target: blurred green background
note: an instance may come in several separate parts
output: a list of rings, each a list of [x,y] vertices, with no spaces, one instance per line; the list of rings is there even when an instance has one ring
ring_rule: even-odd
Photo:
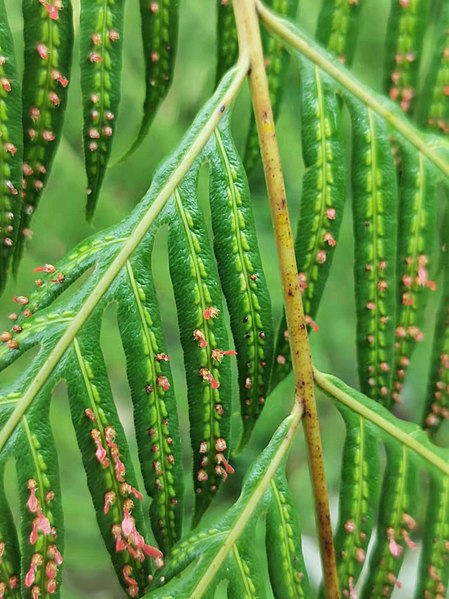
[[[47,189],[33,222],[33,235],[16,281],[11,281],[0,303],[3,327],[9,327],[6,315],[13,309],[12,296],[29,292],[33,287],[32,267],[48,262],[54,263],[83,238],[116,222],[129,213],[148,188],[155,168],[176,146],[198,110],[212,92],[215,75],[215,3],[211,0],[181,0],[181,22],[178,58],[173,86],[157,117],[143,146],[126,162],[109,169],[92,227],[85,223],[84,214],[86,186],[81,145],[81,109],[78,65],[74,65],[64,135]],[[65,580],[62,595],[65,599],[113,599],[122,597],[98,531],[70,418],[65,389],[62,384],[56,389],[52,407],[52,418],[60,459],[66,531]],[[319,331],[311,336],[314,359],[319,368],[336,374],[353,386],[357,386],[355,355],[355,327],[352,272],[353,256],[351,215],[348,206],[333,268],[318,317]],[[139,1],[130,0],[126,4],[121,112],[112,163],[128,148],[137,132],[144,94],[142,49],[140,40]],[[165,233],[160,233],[153,259],[155,275],[174,372],[184,446],[187,517],[191,503],[190,442],[182,359],[174,315],[174,301],[168,273]],[[248,467],[268,441],[275,427],[288,412],[292,403],[292,381],[290,376],[270,398],[249,446],[234,463],[237,472],[223,487],[215,504],[206,516],[205,521],[213,520],[237,497],[243,476]],[[287,79],[278,130],[292,218],[296,223],[303,170],[301,154],[298,97],[298,75],[292,67]],[[379,91],[384,52],[383,45],[389,6],[388,0],[367,0],[364,10],[354,71],[367,83]],[[319,562],[314,537],[314,519],[303,438],[298,434],[288,466],[292,488],[298,503],[312,578],[319,576]],[[259,167],[250,180],[261,250],[270,286],[276,322],[281,312],[281,292],[270,219],[262,172]],[[117,330],[115,310],[113,306],[104,314],[103,345],[117,404],[133,448],[133,428],[123,353]],[[340,417],[328,399],[318,399],[333,513],[335,517],[342,443],[344,432]],[[400,410],[401,415],[417,420],[424,391],[431,334],[429,328],[424,342],[416,352]],[[313,34],[321,2],[302,0],[299,15],[301,27]],[[6,0],[19,58],[22,53],[20,5],[16,0]],[[239,124],[249,115],[248,94],[245,88],[238,103],[239,125],[234,133],[240,144],[246,129]],[[8,473],[11,501],[15,502],[14,469],[10,466]],[[235,397],[234,435],[239,435],[238,401]],[[18,369],[14,366],[2,374],[2,380],[13,378]],[[206,182],[204,176],[200,186],[206,207]],[[74,0],[75,18],[79,15],[79,0]],[[407,584],[399,596],[408,597]]]

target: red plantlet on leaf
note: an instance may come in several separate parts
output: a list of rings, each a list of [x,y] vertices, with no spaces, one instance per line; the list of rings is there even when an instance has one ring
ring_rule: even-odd
[[[196,329],[193,331],[193,335],[194,339],[199,341],[200,348],[203,349],[207,346],[207,342],[204,334],[200,329]]]
[[[36,494],[37,484],[35,480],[29,479],[27,484],[29,491],[30,495],[26,505],[31,513],[36,513],[38,509],[39,505],[38,499],[36,498]]]
[[[24,582],[26,587],[30,588],[33,584],[35,580],[37,568],[43,564],[43,556],[39,553],[34,553],[32,557],[30,567],[25,576]]]
[[[205,320],[213,319],[214,318],[218,316],[219,312],[219,311],[216,307],[212,306],[210,306],[203,311],[203,316]]]
[[[207,368],[202,368],[199,370],[199,374],[203,379],[203,381],[208,382],[211,384],[212,389],[217,389],[220,387],[220,383],[213,376]]]
[[[234,356],[238,354],[235,350],[225,350],[216,349],[212,350],[211,355],[212,358],[220,363],[222,362],[224,356]]]
[[[116,496],[115,492],[111,491],[107,491],[104,496],[104,513],[106,516],[109,512],[110,508],[113,504],[115,502]]]
[[[48,553],[51,558],[55,560],[59,567],[63,562],[63,559],[61,554],[55,544],[51,545],[50,545],[48,549]]]
[[[168,391],[170,388],[170,384],[167,377],[162,375],[157,377],[157,383],[163,390],[164,391]]]

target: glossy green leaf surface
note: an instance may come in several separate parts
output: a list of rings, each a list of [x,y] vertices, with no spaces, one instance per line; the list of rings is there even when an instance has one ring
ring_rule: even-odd
[[[423,339],[422,327],[424,320],[424,311],[429,299],[429,293],[437,288],[436,282],[432,280],[435,270],[433,246],[437,220],[438,200],[436,192],[437,175],[421,156],[417,156],[406,147],[401,153],[401,194],[399,200],[399,226],[397,259],[398,309],[395,334],[396,340],[392,398],[397,401],[403,384],[410,360],[416,345]]]
[[[356,123],[353,132],[353,208],[355,265],[354,271],[357,313],[357,346],[360,384],[363,392],[383,403],[388,403],[394,355],[394,325],[396,313],[395,287],[396,283],[397,193],[394,183],[396,176],[386,128],[370,110],[361,113],[354,107],[352,117]]]
[[[436,13],[436,33],[432,47],[432,53],[423,86],[428,91],[420,96],[416,112],[418,121],[421,126],[446,135],[449,131],[449,98],[446,92],[449,81],[449,7],[446,2],[431,7]]]
[[[226,351],[230,345],[223,319],[223,310],[218,275],[213,259],[206,228],[196,198],[197,173],[195,169],[174,192],[174,212],[169,235],[169,259],[181,332],[189,397],[191,441],[194,460],[194,481],[196,496],[194,524],[198,523],[199,519],[209,504],[221,481],[227,478],[230,437],[231,396],[230,375],[230,362],[228,358],[220,361],[220,351]]]
[[[22,5],[24,25],[25,63],[23,78],[23,124],[24,142],[22,195],[23,199],[20,226],[20,232],[14,258],[16,270],[23,252],[25,240],[31,236],[30,222],[47,182],[61,137],[70,80],[73,48],[73,39],[72,6],[70,0],[65,0],[63,4],[25,0]]]
[[[213,596],[213,590],[222,579],[228,580],[228,591],[231,596],[262,597],[269,595],[263,583],[254,535],[257,520],[264,519],[267,513],[267,543],[271,543],[269,551],[279,547],[276,559],[282,561],[287,577],[277,575],[272,578],[273,591],[285,597],[311,597],[298,538],[292,543],[291,533],[298,530],[283,477],[284,461],[288,447],[287,435],[291,418],[281,424],[270,443],[250,469],[246,477],[240,497],[233,507],[212,527],[194,532],[173,550],[170,558],[157,581],[159,588],[151,592],[146,596],[162,598]],[[276,536],[275,547],[271,546],[272,537]]]
[[[80,48],[81,80],[84,118],[83,141],[87,179],[87,205],[86,212],[88,219],[92,219],[111,152],[120,98],[121,67],[123,40],[123,22],[124,0],[82,0],[80,24]]]
[[[210,154],[211,167],[210,184],[210,195],[215,252],[221,277],[222,286],[231,316],[231,326],[236,345],[239,374],[240,401],[243,426],[243,431],[240,448],[247,442],[265,403],[268,394],[273,338],[270,296],[259,253],[253,213],[250,202],[250,194],[244,169],[229,133],[229,120],[225,119],[216,131]]]
[[[21,216],[20,192],[21,186],[21,166],[23,155],[22,126],[21,117],[22,111],[21,92],[14,51],[14,46],[7,15],[4,0],[0,4],[0,132],[3,143],[0,152],[0,295],[6,285],[10,265],[18,236]]]
[[[384,87],[390,98],[398,104],[404,112],[412,112],[416,102],[416,95],[418,83],[419,70],[421,63],[424,37],[431,3],[421,0],[414,0],[410,2],[392,2],[386,38],[387,42],[385,65],[385,78]]]
[[[362,6],[358,1],[334,0],[324,0],[319,16],[318,24],[316,34],[317,40],[343,63],[350,64],[354,55],[358,32],[359,18]]]
[[[343,592],[353,592],[357,584],[361,597],[391,596],[396,587],[401,588],[401,567],[407,551],[417,551],[417,527],[423,524],[426,538],[418,588],[433,588],[440,583],[444,587],[447,583],[444,543],[432,535],[436,529],[445,537],[449,520],[446,503],[447,485],[449,478],[449,450],[433,445],[425,432],[416,425],[398,419],[377,402],[353,390],[335,377],[319,373],[316,378],[318,386],[337,401],[337,408],[342,412],[347,429],[340,501],[340,521],[336,541],[340,557],[339,570]],[[419,474],[425,470],[431,481],[428,497],[426,523],[418,521],[422,517],[421,502],[417,502]],[[369,558],[368,576],[359,581],[360,573],[368,554],[367,547],[376,519],[377,512],[376,542]],[[379,441],[386,446],[386,463],[379,503],[380,471],[377,457]]]
[[[331,267],[343,216],[347,184],[346,169],[346,150],[344,142],[340,107],[331,83],[328,78],[323,76],[319,69],[305,61],[300,61],[302,83],[300,99],[301,105],[303,158],[306,170],[303,177],[299,219],[296,233],[295,246],[304,310],[309,326],[309,330],[317,332],[319,328],[315,320],[320,302]],[[291,361],[286,320],[284,315],[279,326],[276,344],[275,358],[271,385],[273,389],[291,371]]]
[[[138,148],[144,139],[150,127],[158,108],[170,89],[174,71],[178,31],[179,9],[179,4],[177,0],[160,0],[156,2],[149,0],[140,0],[140,5],[142,29],[142,36],[145,64],[145,96],[142,121],[135,141],[125,157],[128,156]],[[220,77],[224,76],[224,71]]]

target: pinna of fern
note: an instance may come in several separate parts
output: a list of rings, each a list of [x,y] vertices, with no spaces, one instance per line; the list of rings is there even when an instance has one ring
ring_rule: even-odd
[[[16,298],[21,309],[13,325],[14,338],[3,337],[2,355],[4,368],[37,343],[41,349],[16,387],[4,390],[4,417],[8,418],[12,405],[21,410],[17,396],[30,393],[33,407],[26,418],[38,422],[48,408],[49,391],[60,377],[67,379],[73,420],[99,525],[123,586],[133,596],[146,588],[150,572],[147,555],[159,561],[163,554],[146,543],[140,504],[143,495],[137,488],[124,435],[112,397],[101,351],[98,347],[102,312],[110,301],[119,301],[119,324],[127,357],[132,396],[135,407],[136,429],[146,484],[153,501],[151,509],[154,532],[160,546],[166,551],[180,538],[183,493],[179,435],[168,357],[163,339],[151,274],[148,269],[154,231],[149,234],[143,229],[141,238],[116,270],[98,306],[92,304],[90,320],[83,316],[83,328],[75,322],[87,294],[96,289],[116,256],[131,238],[136,225],[149,210],[156,227],[166,223],[177,232],[172,247],[186,254],[187,272],[174,271],[173,277],[183,290],[179,300],[197,306],[197,313],[180,303],[179,318],[183,325],[186,366],[190,372],[189,393],[191,412],[197,521],[210,502],[219,485],[233,470],[229,462],[230,375],[229,368],[232,354],[223,324],[219,282],[195,194],[198,169],[210,149],[189,166],[185,156],[194,141],[198,154],[210,136],[202,132],[205,123],[212,132],[221,114],[216,106],[235,93],[242,81],[241,69],[226,77],[217,94],[198,118],[176,157],[161,167],[160,171],[173,187],[169,192],[160,178],[136,212],[117,227],[82,244],[61,263],[39,267],[40,282],[34,294]],[[33,438],[32,426],[20,425],[1,454],[5,460],[22,443],[36,453],[36,470],[22,483],[24,497],[29,492],[27,480],[35,480],[49,469],[46,461],[37,451],[43,442]],[[23,583],[30,593],[35,586],[43,592],[48,582],[45,577],[51,555],[45,545],[37,559],[31,549],[22,559],[34,572]],[[215,165],[217,176],[227,184],[215,192],[217,200],[235,183],[221,160],[241,170],[230,138],[223,133],[220,162]],[[58,310],[51,303],[93,265],[94,270],[78,292],[64,301]],[[257,286],[263,306],[263,274],[259,269]],[[248,203],[247,187],[243,186],[238,192],[239,202]],[[62,352],[56,348],[67,333],[72,340]],[[37,528],[37,539],[47,540],[49,527]],[[44,494],[39,508],[53,528],[57,526],[43,510]],[[248,211],[244,230],[251,233],[252,221]],[[47,366],[52,353],[57,365],[53,370]],[[41,380],[45,380],[44,389],[29,389]],[[268,328],[264,327],[264,347],[269,344]],[[241,345],[253,346],[255,341],[248,337]],[[53,503],[59,494],[50,484]],[[264,326],[258,313],[254,313],[258,326]],[[236,270],[232,275],[241,283],[241,273]],[[257,265],[257,254],[252,246],[252,259]],[[48,331],[49,338],[43,343],[43,331]],[[157,216],[163,206],[161,192],[167,207]],[[246,275],[248,288],[252,271]],[[230,244],[235,243],[235,234],[230,237]],[[257,395],[257,411],[262,408]],[[54,451],[50,462],[56,463]],[[42,484],[35,484],[43,494]],[[249,261],[243,252],[240,259]],[[135,310],[129,311],[130,300]],[[225,201],[222,210],[229,210]],[[140,344],[135,343],[137,332]]]
[[[33,216],[47,185],[61,137],[70,84],[74,42],[72,4],[70,0],[27,0],[23,1],[24,38],[25,50],[22,90],[18,81],[15,53],[4,0],[0,6],[1,15],[2,97],[1,134],[5,141],[2,173],[0,291],[5,288],[11,261],[17,273],[26,242],[32,235],[31,225]],[[87,218],[92,219],[110,158],[119,109],[123,36],[124,2],[106,1],[103,5],[95,0],[83,0],[80,9],[80,69],[84,120],[83,140],[87,181]],[[142,35],[146,65],[145,76],[146,96],[139,136],[129,153],[135,150],[145,136],[159,105],[169,90],[172,78],[177,41],[178,2],[141,0]]]

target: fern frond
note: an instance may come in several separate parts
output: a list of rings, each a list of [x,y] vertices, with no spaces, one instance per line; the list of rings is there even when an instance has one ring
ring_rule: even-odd
[[[376,522],[376,511],[380,488],[380,463],[378,453],[377,438],[372,426],[362,418],[347,409],[341,412],[346,424],[346,434],[343,455],[341,478],[339,513],[339,523],[337,528],[335,541],[336,551],[339,558],[337,567],[341,591],[350,593],[359,577],[363,568],[369,545]]]
[[[241,161],[231,136],[231,105],[251,67],[244,47],[236,67],[227,74],[173,155],[157,170],[150,191],[123,222],[86,240],[58,263],[39,266],[37,288],[30,296],[17,296],[12,329],[0,335],[0,371],[24,357],[29,359],[22,375],[0,389],[0,595],[35,597],[60,594],[63,558],[63,520],[57,456],[48,415],[53,389],[61,379],[66,380],[72,417],[99,528],[121,584],[129,596],[166,597],[212,597],[223,581],[230,596],[267,597],[268,573],[274,596],[298,598],[312,596],[302,554],[301,535],[285,472],[288,451],[303,414],[299,401],[250,470],[237,503],[207,528],[199,529],[200,521],[221,486],[231,473],[232,358],[237,355],[242,428],[239,450],[248,442],[270,391],[291,369],[285,320],[281,324],[273,368],[273,337],[270,295],[260,256],[245,167],[254,165],[259,150],[252,121],[245,159]],[[262,21],[267,27],[264,45],[274,109],[280,97],[286,45],[299,65],[302,149],[305,169],[297,239],[298,273],[306,316],[299,324],[305,340],[306,327],[318,329],[315,319],[337,244],[349,179],[353,194],[359,379],[363,393],[352,390],[339,380],[315,371],[316,385],[335,400],[346,424],[337,544],[338,575],[344,596],[389,597],[399,583],[406,550],[415,548],[421,524],[424,542],[417,590],[424,595],[445,594],[449,575],[449,451],[434,445],[425,431],[392,415],[387,409],[398,396],[420,329],[434,262],[432,236],[437,214],[438,187],[449,188],[449,144],[418,131],[396,105],[363,86],[339,61],[352,59],[360,7],[354,2],[324,1],[320,19],[320,37],[327,51],[255,0]],[[119,99],[124,0],[82,0],[81,41],[86,161],[91,190],[87,213],[92,216],[109,157]],[[173,284],[187,384],[194,487],[193,531],[182,537],[184,497],[182,451],[173,378],[151,266],[155,235],[162,226],[168,228],[170,277]],[[178,3],[141,1],[147,60],[146,112],[135,147],[140,143],[172,78]],[[157,548],[146,533],[143,503],[124,430],[119,417],[101,347],[103,313],[112,303],[118,307],[118,326],[126,360],[140,465],[150,503],[150,521]],[[426,2],[396,4],[390,22],[391,50],[400,69],[393,72],[392,100],[400,100],[403,112],[411,108],[414,90],[419,86],[417,53],[421,51]],[[438,323],[444,330],[435,337],[435,359],[425,424],[435,430],[447,414],[447,289]],[[237,58],[237,42],[229,1],[218,8],[222,47],[218,72]],[[7,459],[17,459],[21,548],[2,484]],[[69,28],[64,57],[70,62],[70,24],[62,21],[59,4],[40,1],[38,8],[50,34]],[[199,170],[208,163],[213,244],[198,194]],[[308,434],[314,487],[326,497],[325,482],[314,463],[321,446]],[[0,128],[7,123],[6,100],[16,109],[6,83],[0,78]],[[430,484],[427,514],[420,514],[418,482],[424,473]],[[269,4],[283,14],[296,12],[296,0],[272,0]],[[352,131],[352,162],[348,177],[346,160],[346,116]],[[14,153],[6,149],[0,157],[4,187]],[[46,70],[46,83],[65,85],[64,75]],[[334,561],[330,526],[320,540]],[[258,130],[274,132],[267,91],[267,119]],[[48,59],[46,44],[37,46],[39,64]],[[282,181],[278,206],[288,220]],[[290,289],[297,273],[293,259],[288,268]],[[296,386],[313,390],[312,380],[297,379]],[[252,62],[264,77],[261,52]],[[44,102],[46,123],[53,115],[49,108],[50,95]],[[265,525],[265,546],[255,541]],[[42,132],[42,139],[51,143],[52,131]],[[380,449],[385,451],[385,469],[381,470]],[[313,416],[305,406],[306,428]],[[0,76],[8,65],[0,60]],[[246,27],[256,26],[246,15]],[[227,313],[233,338],[228,337]]]
[[[369,496],[369,518],[374,513],[378,491],[375,472],[369,473],[367,462],[361,463],[363,447],[359,439],[368,430],[372,453],[377,452],[376,443],[381,439],[386,449],[386,466],[380,502],[376,545],[370,558],[368,579],[362,582],[363,589],[360,595],[367,597],[390,596],[395,586],[400,584],[400,567],[407,547],[414,549],[416,545],[413,537],[419,513],[417,482],[419,471],[426,471],[432,483],[429,499],[427,521],[430,528],[424,530],[425,550],[421,572],[421,581],[418,586],[432,588],[429,577],[445,588],[447,581],[444,556],[447,550],[443,542],[433,542],[432,531],[437,530],[445,535],[449,522],[445,496],[449,472],[449,451],[432,444],[425,432],[416,425],[398,419],[376,402],[347,386],[336,378],[316,371],[315,378],[318,387],[337,401],[337,406],[344,416],[348,429],[349,439],[357,437],[356,443],[346,442],[344,468],[353,461],[349,478],[343,471],[344,480],[340,500],[340,521],[337,542],[338,551],[344,552],[340,564],[341,586],[349,592],[355,587],[360,570],[366,556],[365,533],[348,514],[359,514],[366,510],[367,500]],[[349,542],[352,553],[348,555],[345,550]],[[354,539],[352,543],[347,538],[353,535]]]
[[[247,474],[239,500],[213,527],[193,533],[174,548],[166,565],[155,580],[159,588],[150,592],[146,597],[185,597],[196,598],[213,595],[214,589],[223,578],[229,581],[228,590],[237,596],[254,597],[264,597],[263,577],[254,536],[257,521],[263,519],[267,513],[267,542],[274,539],[281,552],[276,554],[278,570],[273,582],[273,589],[284,597],[310,597],[310,591],[302,557],[299,534],[292,542],[292,534],[298,530],[288,492],[285,488],[284,474],[285,462],[291,439],[298,424],[299,413],[296,409],[293,414],[282,423],[268,446],[259,457]],[[285,579],[281,574],[287,574]]]
[[[194,523],[195,527],[216,492],[221,480],[227,476],[221,460],[229,456],[232,394],[229,359],[220,360],[215,357],[221,351],[227,351],[229,344],[224,318],[218,274],[214,263],[206,228],[196,197],[196,187],[199,163],[197,164],[174,192],[174,208],[169,230],[169,248],[170,270],[173,283],[183,348],[189,400],[192,451],[194,456],[194,481],[196,496]]]
[[[441,148],[447,148],[447,144],[440,139],[436,145],[433,139],[421,134],[404,116],[401,112],[393,103],[378,95],[358,80],[341,64],[320,47],[303,32],[290,23],[279,18],[270,11],[261,1],[257,0],[257,5],[261,20],[274,33],[282,38],[292,47],[329,75],[338,85],[343,97],[355,98],[389,124],[393,130],[399,134],[427,158],[445,177],[449,177],[449,166],[442,154]]]
[[[428,274],[432,261],[432,230],[437,209],[436,181],[448,186],[449,170],[448,163],[433,139],[424,137],[400,113],[396,106],[370,91],[351,75],[349,71],[290,24],[275,16],[259,2],[260,14],[266,25],[298,51],[301,60],[310,59],[321,78],[329,76],[337,83],[338,92],[349,108],[353,140],[352,186],[353,190],[355,248],[355,279],[358,325],[357,341],[360,385],[363,391],[387,405],[391,404],[391,398],[398,399],[412,353],[422,334],[419,328],[426,299],[426,289],[435,287]],[[273,386],[289,371],[289,365],[286,341],[280,334],[276,353],[281,363],[274,371]],[[398,194],[401,198],[399,209],[399,221],[396,207]],[[324,285],[325,275],[319,284]],[[398,249],[396,239],[401,242]],[[301,263],[301,250],[298,259]]]
[[[16,325],[22,329],[39,324],[41,313],[31,320],[27,320],[33,313],[33,309],[44,308],[94,263],[98,265],[85,291],[74,298],[75,312],[69,312],[70,321],[62,334],[40,364],[41,368],[34,373],[35,377],[23,392],[12,417],[0,433],[0,449],[4,447],[19,421],[51,374],[78,333],[138,246],[184,176],[207,142],[223,114],[223,108],[227,106],[236,94],[246,74],[247,65],[243,64],[230,73],[207,106],[198,116],[179,148],[177,153],[160,168],[154,184],[135,211],[119,226],[82,243],[57,267],[51,267],[47,279],[37,292],[28,298],[18,300],[23,309],[21,318],[16,319]],[[1,365],[5,366],[22,354],[18,340],[18,346],[9,344],[2,348],[6,355]],[[66,282],[63,268],[66,264],[74,268]],[[56,271],[60,271],[65,278],[53,281],[51,275]],[[110,246],[119,245],[115,252],[111,257]],[[84,293],[90,296],[86,302]],[[64,310],[58,315],[64,317]],[[44,311],[44,318],[49,316]]]
[[[360,385],[363,392],[383,403],[387,403],[390,393],[394,351],[394,325],[396,318],[396,292],[397,196],[393,158],[388,139],[388,131],[383,121],[369,109],[361,108],[356,104],[351,104],[350,109],[353,126],[353,164],[352,173],[354,240],[354,270],[357,316],[357,347]]]
[[[241,384],[244,412],[244,439],[248,437],[263,404],[259,398],[266,394],[271,360],[271,330],[269,297],[258,252],[254,247],[255,233],[246,178],[229,132],[230,118],[217,125],[239,88],[247,67],[243,66],[227,75],[218,91],[194,123],[177,153],[161,167],[149,192],[132,214],[122,223],[85,241],[58,264],[38,267],[42,278],[32,296],[15,298],[22,308],[15,322],[10,340],[1,347],[0,366],[3,370],[37,343],[41,348],[22,377],[2,392],[2,403],[10,416],[2,430],[3,442],[15,455],[21,443],[28,442],[31,453],[27,463],[39,463],[51,481],[45,485],[41,474],[23,470],[20,474],[35,482],[45,527],[32,534],[46,543],[37,559],[34,544],[26,541],[21,573],[30,572],[27,581],[44,590],[51,552],[53,528],[61,527],[52,511],[44,511],[46,485],[53,494],[51,507],[58,505],[57,470],[53,473],[47,463],[56,464],[48,420],[49,393],[60,377],[67,381],[71,413],[100,529],[122,585],[132,597],[145,591],[151,570],[150,557],[160,566],[162,552],[147,543],[141,506],[142,494],[137,488],[126,439],[115,406],[99,342],[103,310],[112,302],[117,302],[119,326],[127,360],[139,450],[148,493],[152,497],[151,516],[153,532],[166,553],[180,537],[183,493],[181,452],[176,408],[157,304],[149,267],[155,230],[168,223],[170,264],[185,359],[193,454],[196,503],[193,525],[197,524],[221,484],[234,469],[230,466],[231,368],[229,344],[221,299],[221,286],[225,289],[230,313],[235,321],[233,331],[241,355],[241,380],[251,373],[256,385],[249,397],[245,384]],[[229,270],[218,273],[196,192],[199,167],[209,159],[214,173],[216,215],[230,235],[226,252],[237,244],[236,261]],[[35,512],[23,507],[22,539],[36,523]],[[66,294],[72,285],[88,268],[92,269],[74,295]],[[32,460],[35,428],[41,431],[36,443],[43,456]],[[241,324],[248,317],[251,335],[241,338]],[[59,584],[60,568],[56,566],[53,585]],[[56,308],[52,304],[63,293]],[[223,250],[217,241],[215,252]]]
[[[386,442],[386,456],[387,462],[384,478],[379,509],[377,536],[376,543],[371,556],[368,569],[369,577],[365,584],[364,596],[373,598],[381,595],[390,596],[396,586],[400,587],[399,574],[406,548],[416,549],[416,543],[409,537],[415,527],[419,506],[415,499],[418,495],[417,480],[417,467],[413,459],[413,455],[408,452],[405,446],[401,448],[394,447]]]
[[[427,76],[423,85],[423,92],[420,96],[417,108],[417,118],[418,122],[421,126],[437,132],[445,134],[449,133],[449,98],[446,93],[449,83],[449,66],[448,62],[449,54],[449,7],[446,3],[442,3],[441,12],[437,17],[437,34],[431,58]]]
[[[433,345],[431,355],[429,376],[427,388],[427,396],[422,415],[422,426],[434,434],[438,431],[442,423],[449,418],[449,300],[449,262],[447,258],[447,249],[445,249],[442,258],[444,265],[441,282],[443,290],[439,305],[433,336]],[[447,212],[444,216],[444,224],[442,234],[443,247],[447,248],[448,215]]]
[[[439,595],[444,596],[447,590],[449,575],[449,487],[449,478],[440,481],[431,479],[428,500],[427,516],[424,526],[423,545],[421,557],[419,580],[420,584],[417,588],[416,597],[435,596]]]
[[[34,406],[28,415],[22,419],[21,428],[14,445],[14,456],[16,461],[20,503],[21,525],[21,586],[22,596],[29,597],[38,592],[42,594],[49,592],[59,594],[62,572],[61,566],[64,542],[64,529],[62,515],[62,506],[57,455],[51,430],[48,419],[50,389],[48,387],[45,394],[41,397],[40,406]]]
[[[23,178],[22,191],[23,200],[20,224],[20,232],[14,254],[14,268],[17,270],[23,251],[25,242],[31,235],[30,226],[32,215],[36,209],[49,176],[54,158],[61,138],[70,80],[73,46],[72,6],[70,0],[64,3],[63,8],[53,5],[26,0],[22,4],[24,27],[25,55],[25,66],[23,78],[23,123],[24,135]]]
[[[21,91],[14,52],[14,46],[7,15],[4,0],[0,0],[0,51],[1,61],[0,68],[0,130],[3,143],[0,152],[0,295],[3,291],[7,282],[9,269],[19,232],[21,213],[20,195],[21,183],[21,166],[23,158],[22,108]]]
[[[358,32],[358,25],[362,6],[357,2],[347,2],[344,0],[324,0],[319,16],[316,34],[316,39],[342,62],[349,65],[352,61],[355,50]]]
[[[330,81],[318,68],[307,61],[300,60],[301,78],[301,122],[303,157],[306,170],[303,178],[300,211],[295,244],[304,311],[311,331],[318,329],[315,319],[324,289],[331,267],[343,215],[347,184],[346,167],[346,150],[344,142],[341,113],[337,98]],[[273,371],[271,383],[272,389],[291,371],[291,361],[286,319],[283,315],[278,331]]]
[[[232,1],[224,2],[217,0],[217,59],[216,82],[218,83],[224,75],[236,62],[238,58],[238,41]]]
[[[84,150],[87,179],[87,200],[86,215],[89,220],[93,217],[100,190],[106,171],[112,147],[120,101],[120,90],[123,35],[124,1],[120,0],[112,2],[108,0],[101,3],[90,0],[82,0],[80,16],[80,41],[81,81],[83,100],[84,122],[83,132]]]
[[[240,401],[243,424],[243,433],[239,449],[243,448],[263,408],[268,392],[272,354],[273,337],[270,296],[260,258],[253,214],[250,203],[250,195],[243,167],[229,134],[229,121],[226,117],[215,131],[214,140],[209,157],[211,167],[210,180],[210,194],[215,251],[221,277],[222,286],[231,316],[231,326],[236,345],[239,374]]]
[[[126,438],[115,407],[104,361],[98,342],[101,324],[98,317],[102,311],[100,305],[98,310],[75,339],[71,348],[65,358],[64,378],[66,378],[73,424],[82,456],[88,484],[94,505],[99,527],[123,587],[130,592],[132,586],[137,586],[139,590],[145,589],[150,569],[147,556],[151,551],[144,542],[145,533],[141,503],[142,495],[138,489],[130,458]],[[128,576],[137,581],[135,585],[129,581]],[[162,557],[160,552],[152,557]]]
[[[284,472],[280,467],[271,483],[271,500],[267,509],[266,524],[266,545],[270,578],[274,596],[289,598],[306,598],[312,595],[302,554],[301,539],[301,534],[298,521],[296,517],[296,510]]]
[[[20,599],[20,556],[18,539],[10,507],[5,494],[4,483],[5,474],[3,463],[1,468],[0,491],[0,504],[2,508],[0,512],[0,546],[2,557],[2,561],[0,565],[0,589],[4,594],[8,593],[8,596],[15,599]]]
[[[416,101],[416,94],[418,86],[418,78],[422,55],[422,50],[428,17],[430,4],[424,0],[419,0],[414,2],[392,2],[386,37],[386,53],[384,89],[391,99],[399,104],[402,111],[406,113],[413,112]]]
[[[177,0],[163,0],[156,3],[149,0],[140,0],[140,7],[142,27],[142,39],[144,48],[145,70],[145,96],[142,121],[135,141],[122,159],[123,161],[128,157],[141,145],[150,127],[159,106],[169,91],[172,81],[175,63],[178,30],[179,12],[179,4]],[[228,69],[234,66],[235,60],[221,74],[219,81]]]
[[[180,538],[182,525],[183,491],[183,472],[178,420],[170,363],[159,314],[159,307],[148,262],[143,256],[138,256],[127,262],[126,271],[121,274],[122,280],[118,287],[118,323],[127,363],[127,370],[134,408],[134,419],[142,474],[147,493],[152,499],[150,513],[153,532],[164,554]]]
[[[398,311],[395,334],[396,340],[392,398],[398,401],[413,350],[423,337],[421,328],[430,290],[436,290],[436,283],[430,279],[430,274],[436,270],[433,263],[435,257],[432,254],[438,207],[436,190],[437,174],[420,153],[417,155],[407,147],[400,147],[400,182],[398,249],[397,259]]]

